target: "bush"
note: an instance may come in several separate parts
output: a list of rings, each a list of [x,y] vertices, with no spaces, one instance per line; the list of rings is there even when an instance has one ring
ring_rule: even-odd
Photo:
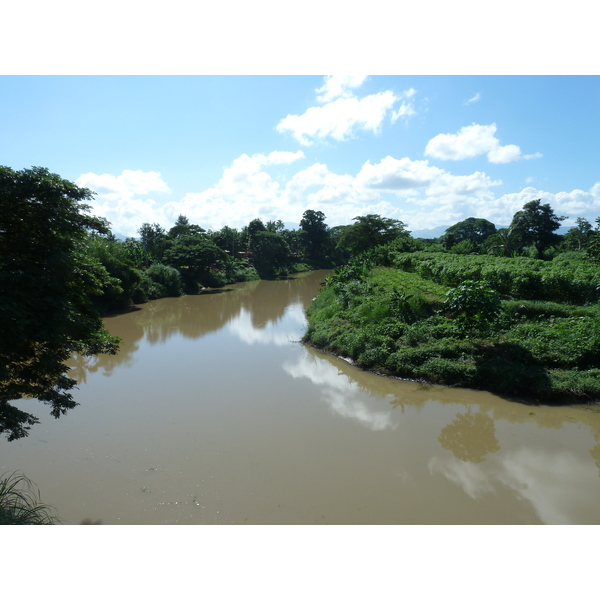
[[[181,275],[177,269],[160,263],[155,263],[142,273],[142,279],[138,287],[135,291],[133,300],[137,303],[142,303],[148,300],[156,299],[164,297],[177,297],[183,295],[183,283]]]
[[[456,316],[460,325],[466,329],[481,329],[494,321],[500,311],[501,303],[499,295],[486,283],[467,280],[459,287],[449,290],[446,295],[445,308]]]

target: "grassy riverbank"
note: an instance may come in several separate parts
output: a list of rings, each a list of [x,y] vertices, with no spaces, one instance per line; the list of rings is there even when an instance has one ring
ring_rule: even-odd
[[[396,254],[392,259],[393,267],[374,267],[362,261],[336,271],[307,311],[309,324],[304,342],[352,359],[358,366],[391,375],[441,384],[481,389],[505,395],[547,403],[582,403],[600,401],[600,306],[594,296],[596,287],[583,285],[573,274],[579,265],[563,265],[561,282],[563,295],[570,298],[581,297],[580,303],[565,303],[548,300],[545,296],[558,294],[558,285],[547,285],[547,292],[540,288],[528,298],[509,293],[508,282],[518,280],[515,275],[504,278],[477,277],[472,269],[473,257],[450,256],[458,286],[452,287],[440,283],[444,256]],[[495,258],[485,256],[483,262],[492,272],[499,272],[500,263],[494,265]],[[461,268],[468,271],[472,279],[459,272]],[[435,260],[440,263],[435,270],[430,263]]]

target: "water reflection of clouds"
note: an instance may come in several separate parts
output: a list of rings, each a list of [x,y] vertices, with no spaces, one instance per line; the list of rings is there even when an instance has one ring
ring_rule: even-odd
[[[283,365],[284,370],[294,378],[307,378],[320,390],[322,399],[330,406],[333,412],[343,417],[354,420],[374,431],[381,431],[387,429],[396,429],[398,425],[392,422],[391,411],[375,411],[368,407],[366,403],[359,399],[364,394],[355,383],[333,365],[325,360],[304,353],[296,364],[287,363]]]
[[[486,494],[496,493],[498,484],[504,485],[511,489],[520,500],[528,500],[543,524],[566,524],[589,523],[589,516],[594,513],[600,485],[597,478],[595,466],[568,452],[548,453],[527,448],[522,448],[518,450],[507,452],[504,457],[486,467],[482,464],[461,461],[454,458],[433,457],[429,462],[429,472],[442,474],[449,480],[462,487],[466,494],[477,501]]]
[[[245,308],[241,308],[238,316],[230,320],[227,326],[231,332],[237,336],[240,340],[249,345],[260,344],[272,344],[278,346],[284,346],[294,341],[298,341],[306,324],[306,320],[304,314],[302,304],[298,303],[287,306],[283,321],[267,322],[264,328],[258,328],[253,325],[252,320],[252,313]]]

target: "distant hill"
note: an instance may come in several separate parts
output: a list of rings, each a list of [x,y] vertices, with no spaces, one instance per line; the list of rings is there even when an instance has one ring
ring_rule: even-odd
[[[414,238],[419,238],[430,239],[437,238],[443,235],[450,225],[442,225],[432,229],[415,230],[411,230],[411,236]]]

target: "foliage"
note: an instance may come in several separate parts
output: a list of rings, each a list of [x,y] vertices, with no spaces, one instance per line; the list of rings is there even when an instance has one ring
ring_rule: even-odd
[[[179,271],[172,267],[159,263],[155,263],[143,272],[141,282],[134,297],[135,303],[142,303],[149,300],[166,297],[177,297],[183,295],[183,280]]]
[[[225,225],[222,229],[212,234],[212,240],[214,244],[224,251],[228,253],[232,258],[236,258],[238,252],[246,249],[241,235],[236,229],[226,226]]]
[[[189,235],[200,235],[206,231],[203,228],[197,225],[189,223],[189,219],[183,215],[179,215],[173,227],[169,231],[167,235],[170,238],[175,239]]]
[[[161,262],[165,250],[170,246],[165,229],[157,223],[152,224],[144,223],[138,231],[140,236],[146,262],[154,261]]]
[[[329,254],[330,239],[327,226],[325,223],[325,215],[320,211],[308,210],[304,212],[300,225],[301,230],[305,233],[303,239],[306,255],[309,259],[314,260],[323,257],[323,258]]]
[[[103,294],[93,298],[96,306],[103,313],[111,311],[128,309],[131,305],[135,291],[141,280],[141,275],[132,262],[128,248],[121,241],[95,236],[89,240],[88,249],[88,254],[93,257],[105,268],[112,280],[112,284],[109,288],[105,288]]]
[[[519,235],[516,230],[511,227],[499,229],[495,234],[488,237],[482,247],[490,253],[498,256],[507,257],[515,256],[521,247],[521,240]]]
[[[564,237],[563,240],[564,247],[568,250],[572,250],[581,251],[585,249],[594,236],[594,232],[591,224],[584,218],[581,217],[576,219],[577,226],[571,228]]]
[[[231,261],[227,254],[208,239],[203,236],[195,235],[183,235],[175,240],[172,246],[164,253],[164,263],[177,269],[181,273],[187,290],[193,293],[199,284],[209,287],[213,283],[215,271],[226,269]]]
[[[600,216],[596,220],[596,225],[594,230],[588,243],[586,251],[586,255],[592,262],[596,264],[600,263]]]
[[[341,230],[338,241],[338,246],[347,249],[355,256],[374,247],[382,245],[399,237],[408,237],[410,232],[406,230],[405,224],[398,220],[382,217],[377,214],[369,214],[365,216],[358,216],[353,219],[356,223]]]
[[[19,171],[0,166],[0,433],[6,433],[9,440],[24,437],[32,424],[38,422],[37,418],[11,405],[9,401],[25,397],[36,398],[51,407],[51,414],[56,418],[76,405],[70,392],[76,382],[66,375],[69,369],[64,364],[73,352],[88,356],[100,353],[116,353],[119,340],[107,333],[91,299],[114,284],[105,268],[87,252],[86,243],[90,231],[108,234],[106,221],[86,215],[89,206],[81,203],[92,198],[92,193],[40,167]]]
[[[399,255],[405,265],[413,265],[412,273],[391,268],[368,268],[368,264],[357,262],[336,271],[307,310],[309,324],[304,341],[354,360],[357,365],[392,375],[442,384],[464,386],[549,403],[580,403],[600,400],[600,307],[598,303],[586,305],[523,299],[503,300],[481,274],[468,282],[464,276],[451,290],[431,280],[438,279],[445,259],[450,264],[469,263],[471,270],[476,264],[481,273],[485,261],[491,262],[488,273],[493,273],[495,265],[512,260],[485,256],[463,256],[420,252]],[[514,263],[538,264],[542,273],[547,263],[526,259],[513,259]],[[425,263],[428,275],[438,275],[425,280],[420,273],[419,263]],[[430,261],[435,257],[440,258],[439,271]],[[445,276],[460,277],[460,273],[445,272]]]
[[[290,262],[291,254],[289,247],[283,236],[277,233],[266,231],[256,231],[253,237],[253,256],[255,260],[255,264],[258,272],[265,275],[272,275],[278,272],[285,271]]]
[[[439,240],[446,250],[451,250],[461,243],[463,248],[469,248],[468,252],[473,251],[478,252],[481,248],[486,239],[496,233],[496,226],[486,219],[470,217],[450,227]],[[459,253],[469,253],[466,251],[460,251]]]
[[[527,203],[523,206],[522,210],[514,214],[511,226],[511,230],[515,231],[520,241],[521,248],[530,244],[534,245],[540,257],[544,250],[550,246],[559,242],[560,238],[554,232],[560,227],[560,223],[567,217],[557,217],[549,204],[541,204],[541,200],[538,199]]]
[[[442,253],[414,252],[412,253],[398,253],[393,259],[392,264],[400,269],[415,273],[424,278],[449,287],[456,287],[466,280],[485,280],[492,289],[501,295],[530,300],[541,300],[576,303],[597,302],[600,298],[600,272],[593,264],[579,259],[573,260],[566,257],[549,262],[521,257],[509,258],[480,255],[458,255]]]
[[[32,481],[20,473],[15,472],[11,474],[3,474],[0,478],[0,525],[47,525],[60,524],[60,520],[56,515],[53,508],[42,503],[39,491]]]
[[[264,224],[261,219],[257,218],[250,222],[247,228],[248,242],[248,250],[253,250],[253,242],[255,237],[258,232],[263,232],[267,230]]]
[[[457,318],[460,325],[463,329],[482,329],[495,320],[499,313],[501,305],[500,296],[483,281],[466,280],[459,286],[451,289],[446,293],[445,308]]]

